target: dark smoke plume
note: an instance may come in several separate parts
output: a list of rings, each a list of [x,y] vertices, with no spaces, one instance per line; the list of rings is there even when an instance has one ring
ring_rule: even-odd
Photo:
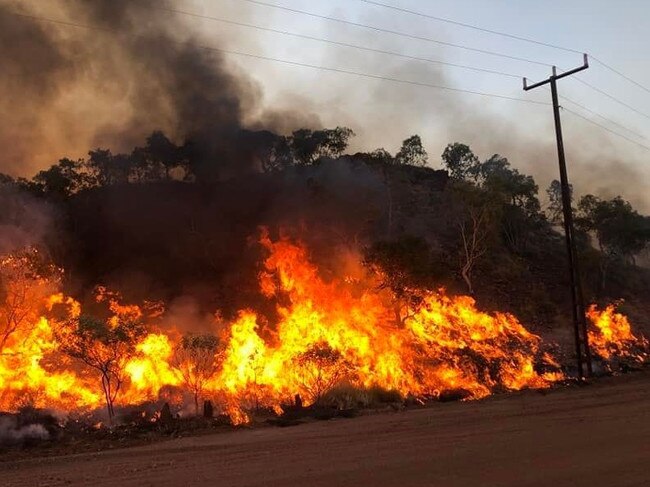
[[[63,0],[46,3],[0,0],[0,90],[11,95],[0,98],[0,143],[4,149],[0,157],[0,170],[14,175],[29,176],[63,156],[82,156],[88,148],[100,146],[118,150],[130,150],[154,129],[161,129],[179,142],[191,138],[194,155],[207,173],[219,176],[236,174],[255,164],[250,148],[259,143],[254,133],[244,129],[245,117],[259,106],[262,91],[248,77],[228,66],[220,53],[206,48],[184,22],[163,8],[173,7],[173,1],[136,0]],[[88,28],[44,22],[33,17],[42,17],[93,27]],[[262,114],[268,121],[278,117]]]

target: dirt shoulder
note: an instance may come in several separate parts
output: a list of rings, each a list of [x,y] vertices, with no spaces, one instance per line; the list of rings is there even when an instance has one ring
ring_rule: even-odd
[[[520,486],[641,486],[650,484],[650,371],[604,379],[587,386],[560,389],[544,394],[532,391],[495,397],[479,402],[441,404],[425,409],[366,416],[354,419],[312,423],[290,428],[266,428],[176,439],[151,445],[112,451],[6,462],[0,465],[0,484],[7,487],[80,485],[107,486],[162,486],[209,485],[232,486],[434,486],[474,486],[479,485]]]

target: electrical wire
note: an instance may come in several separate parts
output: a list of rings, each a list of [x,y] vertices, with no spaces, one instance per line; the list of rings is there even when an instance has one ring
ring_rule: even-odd
[[[258,0],[239,0],[241,1],[270,8],[278,9],[315,18],[363,28],[379,32],[386,33],[405,38],[423,41],[470,51],[528,63],[547,67],[551,67],[550,64],[541,62],[526,58],[514,56],[494,51],[471,47],[469,46],[442,41],[431,38],[383,28],[366,24],[350,21],[334,17],[328,16],[275,4],[265,2]]]
[[[449,91],[520,102],[529,104],[549,106],[549,103],[504,95],[465,89],[416,81],[384,76],[338,68],[318,65],[276,58],[255,54],[223,49],[209,46],[200,45],[196,45],[196,47],[204,50],[258,59],[264,60],[302,67],[368,78],[373,79]],[[86,29],[113,32],[117,32],[110,29],[92,26],[71,22],[12,12],[10,12],[14,15],[34,20],[69,26]],[[181,41],[175,41],[169,38],[169,42],[184,45],[185,43]],[[139,36],[136,34],[130,34],[133,36]]]
[[[649,115],[626,103],[617,98],[601,89],[585,81],[579,77],[573,76],[572,78],[578,82],[599,93],[607,97],[622,106],[627,108],[640,115],[650,120],[650,115]]]
[[[314,69],[367,78],[417,86],[489,97],[537,105],[550,106],[550,103],[513,97],[497,94],[464,89],[390,77],[343,69],[293,61],[237,51],[228,50],[207,46],[198,45],[197,47],[205,50],[247,57]],[[86,29],[113,32],[114,30],[67,21],[36,16],[14,12],[10,12],[14,15],[33,20]],[[563,106],[564,110],[611,133],[649,151],[650,147],[636,141],[607,127],[579,114]],[[566,100],[611,122],[616,123],[597,113],[563,96]],[[169,40],[174,43],[185,44],[180,41]],[[616,124],[627,130],[624,126]]]
[[[612,134],[622,138],[646,150],[650,151],[650,146],[645,145],[634,140],[601,124],[578,113],[563,106],[563,110],[592,124],[599,127],[608,132]]]
[[[650,89],[643,85],[609,65],[597,58],[593,56],[591,56],[592,59],[607,69],[614,73],[647,92],[650,93]]]
[[[563,95],[559,95],[559,98],[568,102],[591,114],[596,116],[638,137],[642,139],[647,140],[645,136],[613,120],[608,118],[594,110],[591,109],[580,103],[575,101],[568,97]]]
[[[413,15],[467,28],[483,32],[538,45],[556,49],[568,52],[582,54],[583,52],[578,50],[548,43],[525,37],[485,28],[475,25],[469,24],[416,11],[400,7],[371,0],[359,0],[360,2]]]
[[[467,28],[520,41],[568,52],[580,54],[584,52],[571,48],[545,42],[530,38],[491,29],[484,28],[480,26],[457,21],[401,7],[372,0],[357,0],[363,3],[408,14]],[[649,93],[650,89],[637,81],[596,57],[591,55],[591,59],[622,78]]]
[[[436,64],[491,74],[518,79],[522,78],[521,75],[495,70],[468,65],[454,63],[423,57],[409,55],[393,51],[378,49],[360,45],[348,43],[282,30],[216,17],[191,12],[182,10],[156,6],[155,8],[161,11],[214,21],[231,25],[239,26],[282,35],[325,43],[332,45],[398,57],[406,59]]]

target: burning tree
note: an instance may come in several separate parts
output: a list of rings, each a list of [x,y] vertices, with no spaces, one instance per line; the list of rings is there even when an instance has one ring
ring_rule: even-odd
[[[182,338],[175,351],[173,359],[173,365],[178,372],[182,380],[184,386],[193,393],[195,408],[195,412],[198,416],[199,408],[199,400],[210,378],[216,373],[218,365],[217,355],[219,343],[218,337],[208,334],[203,335],[187,335]]]
[[[313,345],[304,352],[297,356],[295,360],[298,367],[298,371],[302,385],[312,403],[316,403],[329,391],[348,376],[351,370],[351,366],[337,349],[333,349],[328,343],[322,342]]]
[[[52,283],[55,279],[50,280],[43,276],[45,270],[51,274],[55,269],[43,264],[38,253],[35,249],[29,249],[22,252],[0,259],[0,354],[4,350],[13,335],[36,324],[46,300],[53,290]]]
[[[92,317],[83,315],[70,321],[60,330],[58,339],[61,345],[61,351],[73,358],[98,371],[101,376],[101,384],[107,408],[109,419],[112,423],[115,415],[114,404],[124,380],[124,368],[127,360],[135,351],[137,342],[145,334],[145,329],[138,321],[126,320],[119,316],[115,316],[108,320],[102,320]]]
[[[410,315],[410,310],[417,306],[421,298],[417,290],[426,286],[431,268],[431,250],[428,244],[424,239],[412,237],[403,237],[397,240],[385,242],[379,242],[366,249],[364,263],[373,274],[379,278],[379,288],[389,290],[392,296],[393,313],[395,318],[395,323],[401,326]]]

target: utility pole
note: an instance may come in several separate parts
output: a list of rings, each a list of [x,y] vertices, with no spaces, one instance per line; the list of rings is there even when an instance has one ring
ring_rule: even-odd
[[[592,375],[592,367],[584,300],[577,255],[573,217],[571,188],[568,179],[561,122],[557,85],[558,80],[589,68],[588,56],[584,53],[584,64],[579,67],[558,75],[556,66],[552,67],[552,76],[543,81],[528,86],[528,79],[523,77],[523,89],[527,91],[547,84],[551,86],[552,100],[558,152],[565,235],[568,257],[571,291],[573,310],[572,314],[574,326],[575,343],[579,378]],[[583,361],[586,365],[586,375],[583,367]]]

